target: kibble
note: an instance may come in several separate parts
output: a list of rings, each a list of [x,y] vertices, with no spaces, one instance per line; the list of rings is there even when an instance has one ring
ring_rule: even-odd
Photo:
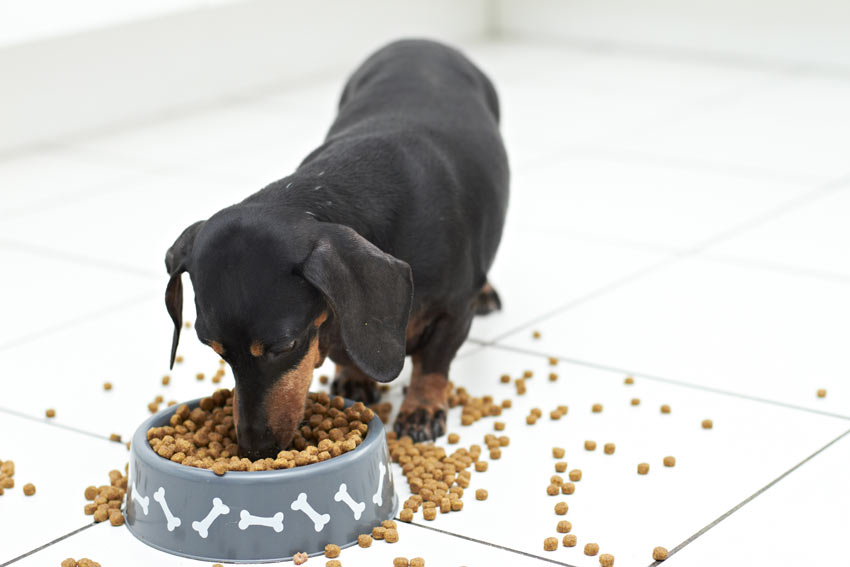
[[[706,419],[702,421],[701,425],[703,429],[712,429],[713,427],[713,421],[709,419]]]
[[[533,376],[533,372],[530,370],[525,370],[523,373],[523,377],[526,378],[532,378]]]
[[[541,333],[539,331],[535,330],[534,332],[533,330],[532,336],[534,339],[538,339],[541,337]]]
[[[614,564],[614,556],[610,554],[601,554],[599,557],[600,567],[612,567]]]
[[[579,469],[574,469],[569,472],[569,476],[570,480],[576,482],[581,480],[582,476],[582,471]]]
[[[671,409],[669,405],[665,404],[662,404],[660,408],[661,413],[665,414],[669,414],[671,413]]]
[[[545,551],[552,551],[556,550],[558,546],[558,542],[557,538],[551,537],[546,537],[544,541],[543,547]]]
[[[399,539],[399,535],[397,529],[387,529],[384,534],[384,538],[387,543],[396,543]]]
[[[161,379],[161,384],[164,386],[166,386],[170,384],[170,381],[171,379],[169,375],[164,375]]]
[[[56,414],[56,413],[55,409],[50,408],[45,411],[45,416],[48,418],[54,418]]]
[[[301,565],[307,562],[309,557],[305,552],[297,552],[293,557],[293,563],[296,565]]]
[[[71,558],[67,558],[61,562],[61,567],[77,567],[77,562],[75,559]]]
[[[676,463],[676,461],[675,457],[671,456],[667,456],[663,458],[663,465],[666,467],[674,467]]]
[[[560,491],[560,486],[559,486],[555,484],[550,484],[549,486],[548,484],[546,491],[547,495],[552,496],[558,495]]]
[[[662,561],[666,560],[668,556],[668,552],[666,548],[660,546],[653,548],[652,558],[657,561]]]
[[[410,564],[408,559],[404,557],[397,557],[393,559],[393,567],[409,567]]]
[[[178,364],[183,362],[184,361],[184,357],[181,355],[177,355],[175,358],[175,362],[178,363]]]
[[[100,564],[88,558],[82,558],[77,561],[77,567],[101,567]]]
[[[448,443],[451,444],[456,444],[460,441],[460,437],[458,434],[454,433],[450,433],[447,438]]]
[[[827,392],[826,389],[818,389],[817,392],[817,397],[822,398],[826,397]]]
[[[634,384],[634,378],[630,376],[624,379],[624,384],[630,385]]]
[[[332,560],[328,560],[325,564],[326,567],[340,567],[342,566],[341,561],[340,561],[336,559],[330,559]]]
[[[415,557],[410,560],[410,567],[425,567],[425,561],[423,558],[419,557]]]
[[[112,390],[113,386],[112,383],[107,381],[108,382],[104,382],[103,387],[104,391],[108,391]]]
[[[120,509],[112,509],[109,514],[109,521],[111,525],[116,527],[123,525],[125,520],[123,515]],[[118,505],[120,506],[120,500]]]
[[[565,472],[567,467],[568,462],[560,461],[555,463],[555,468],[556,472],[561,473]]]
[[[558,380],[558,374],[553,372],[552,372],[548,374],[549,381],[553,382]]]
[[[404,522],[411,522],[413,519],[413,510],[409,508],[403,508],[399,515],[400,520]]]
[[[593,413],[599,413],[603,411],[603,405],[598,403],[594,404],[593,404],[591,409]]]
[[[568,507],[567,503],[562,501],[563,502],[559,502],[555,505],[554,510],[557,515],[565,515],[568,511]]]
[[[552,475],[550,478],[550,483],[553,484],[560,486],[564,483],[563,478],[559,475]]]
[[[500,421],[496,421],[493,425],[494,425],[494,430],[499,431],[500,431],[504,430],[506,425],[505,422]]]
[[[597,445],[595,441],[590,440],[586,440],[584,443],[584,448],[589,451],[593,451],[595,450]]]
[[[335,544],[327,544],[324,549],[324,553],[325,557],[331,558],[335,558],[339,556],[341,550],[339,546]]]
[[[577,537],[573,534],[567,534],[562,538],[562,543],[564,547],[575,547],[577,544]]]
[[[479,461],[475,462],[475,468],[476,472],[486,472],[488,468],[488,464],[487,461]]]
[[[639,463],[637,467],[637,471],[639,475],[644,475],[648,474],[649,470],[649,464],[647,463]]]
[[[35,494],[36,490],[35,486],[31,483],[28,483],[23,486],[23,493],[27,496],[31,496]]]
[[[109,438],[110,441],[115,442],[121,443],[122,442],[122,438],[120,434],[112,433]]]
[[[603,448],[605,454],[609,455],[614,454],[616,448],[614,443],[606,443]]]
[[[564,494],[573,494],[575,491],[575,484],[572,482],[565,482],[561,487],[561,492]],[[580,478],[580,473],[579,476]]]
[[[552,449],[552,453],[553,457],[559,459],[564,457],[565,451],[563,448],[559,447],[553,447]]]
[[[509,383],[511,379],[509,375],[507,374],[502,374],[500,377],[500,382],[503,383]]]
[[[587,543],[584,548],[584,554],[590,556],[594,556],[598,553],[599,549],[598,544],[594,543]]]
[[[327,385],[329,382],[329,377],[326,375],[320,375],[319,378],[319,383],[322,385]]]
[[[476,489],[475,494],[476,500],[483,501],[487,499],[488,495],[488,493],[486,489]]]
[[[569,533],[572,528],[571,522],[566,520],[562,520],[557,523],[556,528],[557,533]]]
[[[425,520],[431,521],[435,519],[436,517],[436,508],[430,507],[432,508],[424,508],[423,511],[423,516]]]
[[[630,402],[632,406],[636,406],[640,405],[640,399],[638,398],[632,398]]]
[[[385,537],[386,529],[381,526],[377,526],[372,529],[371,537],[375,540],[383,540]]]

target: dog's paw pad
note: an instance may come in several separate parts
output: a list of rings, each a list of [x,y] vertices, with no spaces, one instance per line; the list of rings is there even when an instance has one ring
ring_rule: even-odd
[[[399,438],[406,435],[411,437],[414,442],[418,442],[431,441],[444,434],[446,430],[446,412],[442,409],[433,410],[425,407],[420,407],[409,411],[401,411],[397,417],[394,427],[395,432]]]
[[[369,378],[364,379],[356,378],[338,377],[333,382],[331,386],[331,394],[335,395],[339,395],[354,401],[360,401],[366,405],[370,405],[376,403],[380,400],[381,393],[377,383]]]

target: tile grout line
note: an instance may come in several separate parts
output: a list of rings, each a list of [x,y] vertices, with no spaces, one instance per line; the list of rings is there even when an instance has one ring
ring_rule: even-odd
[[[52,326],[38,330],[22,336],[0,343],[0,351],[16,347],[43,337],[75,326],[81,323],[100,318],[104,316],[139,304],[152,299],[156,296],[150,292],[146,292],[124,301],[113,304],[96,311],[80,315]]]
[[[96,525],[95,523],[91,523],[70,532],[27,552],[4,563],[0,564],[0,567],[6,567],[20,560],[30,556],[66,539]]]
[[[0,247],[9,250],[22,252],[51,259],[55,259],[67,261],[82,265],[134,275],[148,279],[158,278],[160,275],[152,270],[138,269],[128,265],[112,262],[88,256],[81,255],[42,246],[36,246],[26,243],[4,239],[0,239]]]
[[[558,359],[567,363],[601,370],[631,375],[656,382],[665,383],[713,393],[786,408],[799,411],[845,420],[850,420],[850,415],[839,414],[769,399],[711,387],[698,384],[645,373],[572,358],[564,356],[557,356]],[[481,345],[481,347],[490,347],[534,356],[547,357],[553,355],[531,349],[498,343]]]
[[[850,183],[850,174],[845,174],[824,182],[774,207],[736,225],[723,230],[695,244],[662,259],[607,283],[586,294],[499,334],[487,341],[484,345],[491,345],[534,324],[539,323],[559,314],[618,289],[680,260],[698,257],[704,250],[744,232],[780,217],[809,203],[825,197],[834,191]]]
[[[77,428],[73,426],[38,417],[0,406],[0,413],[3,413],[23,419],[25,419],[53,427],[55,427],[76,433],[86,435],[97,439],[115,443],[107,436],[82,429]]]
[[[668,553],[668,559],[721,522],[789,475],[828,448],[839,441],[850,433],[850,428],[843,433],[819,449],[779,476],[747,498],[678,545]],[[657,567],[663,563],[660,561],[655,561],[647,567]]]
[[[540,556],[520,550],[515,549],[490,542],[451,532],[434,527],[421,524],[414,522],[404,522],[407,524],[453,537],[480,544],[496,548],[501,550],[546,562],[567,567],[576,567],[571,564]],[[396,520],[401,521],[397,517]]]

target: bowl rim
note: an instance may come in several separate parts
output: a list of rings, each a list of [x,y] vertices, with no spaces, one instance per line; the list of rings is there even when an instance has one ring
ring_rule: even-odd
[[[199,406],[202,397],[168,407],[147,418],[137,429],[133,436],[131,444],[131,454],[137,456],[145,465],[156,469],[161,473],[186,481],[209,481],[214,480],[239,484],[260,482],[264,483],[291,480],[296,481],[308,476],[338,468],[355,465],[360,460],[369,459],[372,452],[381,447],[380,441],[384,431],[384,425],[376,413],[370,422],[366,437],[356,449],[324,461],[290,469],[279,469],[267,471],[227,471],[224,475],[218,476],[211,470],[184,465],[159,456],[148,443],[147,432],[156,423],[168,418],[175,413],[181,405],[186,404],[192,409]],[[353,404],[353,400],[345,399],[347,407]]]

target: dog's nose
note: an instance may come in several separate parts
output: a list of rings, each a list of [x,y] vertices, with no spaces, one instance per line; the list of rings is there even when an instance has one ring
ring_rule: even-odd
[[[279,450],[277,442],[266,426],[260,428],[244,426],[241,423],[237,428],[237,441],[240,457],[253,460],[276,457]]]

